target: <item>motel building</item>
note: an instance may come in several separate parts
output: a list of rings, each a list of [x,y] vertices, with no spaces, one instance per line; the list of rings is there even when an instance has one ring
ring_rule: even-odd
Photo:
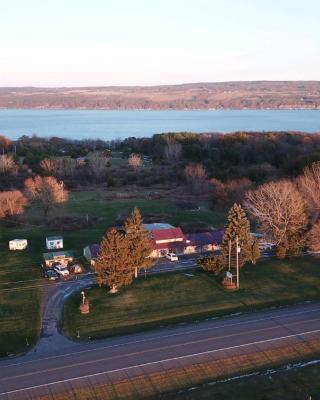
[[[178,255],[195,254],[199,254],[207,252],[211,252],[220,250],[223,236],[223,230],[214,230],[205,232],[188,234],[184,234],[180,227],[172,228],[154,230],[150,231],[153,249],[150,255],[153,258],[159,258],[164,256],[169,253],[174,253]]]

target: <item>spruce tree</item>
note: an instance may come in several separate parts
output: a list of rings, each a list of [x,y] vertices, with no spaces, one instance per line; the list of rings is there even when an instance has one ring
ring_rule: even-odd
[[[146,269],[153,265],[153,260],[149,256],[152,250],[151,248],[150,235],[148,231],[144,228],[143,221],[139,208],[135,207],[130,217],[125,222],[124,228],[126,232],[126,236],[128,243],[130,254],[130,259],[131,265],[134,271],[135,277],[139,276],[138,275],[138,271],[142,269]]]
[[[239,267],[240,269],[247,261],[251,260],[251,255],[252,253],[251,248],[252,244],[252,240],[250,232],[250,223],[246,216],[246,214],[240,204],[235,203],[229,211],[223,239],[222,252],[224,261],[227,268],[229,264],[229,247],[231,241],[231,254],[230,261],[231,269],[236,269],[236,237],[238,237],[238,244],[240,248],[240,252],[238,253]]]
[[[94,265],[94,269],[97,275],[97,283],[100,285],[106,285],[110,287],[110,292],[115,293],[123,286],[126,286],[132,283],[133,277],[133,272],[130,260],[130,251],[128,241],[124,235],[115,229],[111,229],[106,235],[101,242],[99,255],[97,260]]]

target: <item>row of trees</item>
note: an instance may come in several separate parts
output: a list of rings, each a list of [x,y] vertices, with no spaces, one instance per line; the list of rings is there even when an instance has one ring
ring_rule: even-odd
[[[109,149],[121,152],[128,158],[132,153],[139,156],[132,161],[135,166],[140,160],[142,155],[149,156],[155,165],[166,165],[175,170],[183,171],[186,165],[201,163],[206,172],[208,179],[214,178],[224,183],[231,181],[245,178],[253,182],[262,183],[271,180],[277,180],[286,177],[294,177],[301,173],[304,167],[314,161],[319,159],[320,149],[320,135],[288,132],[277,132],[257,133],[238,132],[230,135],[216,134],[197,134],[185,132],[156,135],[148,138],[128,138],[122,141],[111,141],[69,140],[57,138],[22,137],[13,143],[4,137],[0,138],[0,153],[14,154],[30,168],[38,174],[44,171],[39,164],[45,159],[53,159],[65,157],[71,160],[83,156],[87,157],[94,152],[102,153]],[[95,172],[88,168],[88,180],[96,178]],[[60,179],[65,179],[59,171],[58,175],[50,173]],[[70,174],[74,174],[74,165]],[[179,173],[181,179],[183,174]],[[70,165],[66,167],[67,171]]]
[[[119,230],[113,228],[106,233],[101,243],[99,255],[94,267],[95,272],[97,276],[97,283],[100,285],[107,285],[110,289],[110,293],[116,293],[120,288],[131,284],[134,278],[138,276],[138,272],[142,269],[146,270],[153,265],[153,261],[149,256],[151,252],[149,233],[144,227],[142,217],[138,208],[134,208],[132,213],[125,223],[123,229]]]
[[[59,182],[52,176],[47,177],[35,176],[37,177],[25,179],[24,190],[22,191],[17,190],[5,191],[0,192],[0,218],[10,217],[23,214],[25,207],[30,203],[28,202],[35,203],[43,210],[45,216],[47,216],[50,210],[57,205],[66,202],[68,199],[68,192],[64,186],[63,182]]]
[[[307,247],[314,251],[320,251],[320,222],[319,218],[320,208],[320,162],[316,162],[305,168],[304,173],[294,180],[283,180],[266,183],[253,190],[249,190],[245,196],[244,207],[258,224],[265,237],[270,239],[275,245],[277,249],[277,256],[282,259],[288,255],[297,255]],[[236,237],[241,251],[237,255],[240,269],[248,260],[254,263],[259,256],[259,242],[254,241],[250,233],[250,224],[242,207],[237,203],[229,211],[228,219],[224,234],[221,257],[206,257],[199,261],[204,270],[219,273],[229,266],[234,270],[237,252],[229,250],[236,247]]]

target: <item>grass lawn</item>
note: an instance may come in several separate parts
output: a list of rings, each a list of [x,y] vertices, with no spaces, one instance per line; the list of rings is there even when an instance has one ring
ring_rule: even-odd
[[[14,227],[0,226],[0,356],[13,352],[19,352],[26,348],[26,339],[31,344],[35,342],[40,324],[40,313],[41,291],[49,284],[43,277],[39,266],[42,259],[42,253],[46,251],[45,246],[45,237],[51,235],[62,234],[64,238],[64,249],[73,249],[78,256],[82,255],[83,247],[91,243],[100,242],[103,235],[108,227],[112,226],[119,215],[131,212],[134,206],[138,206],[143,213],[168,214],[168,222],[175,224],[182,222],[206,222],[221,227],[224,223],[225,213],[214,213],[209,210],[197,213],[188,211],[179,211],[173,201],[135,199],[123,200],[106,200],[104,192],[94,191],[90,192],[76,192],[70,193],[69,202],[52,214],[60,217],[67,216],[85,217],[87,215],[101,218],[96,226],[71,232],[52,231],[46,228],[41,211],[32,207],[27,210],[24,223]],[[14,238],[28,238],[28,247],[25,251],[9,252],[8,247],[8,241]]]
[[[320,374],[320,364],[307,366],[303,368],[286,371],[285,369],[273,374],[263,374],[232,381],[227,381],[214,384],[208,384],[190,390],[186,389],[185,391],[181,390],[177,393],[163,394],[159,398],[163,400],[233,400],[231,399],[242,400],[254,399],[259,400],[301,400],[308,399],[316,400],[320,399],[320,382],[319,378]]]
[[[29,287],[47,283],[43,279],[39,267],[36,266],[35,249],[31,249],[20,252],[9,252],[7,249],[8,242],[7,231],[1,230],[0,233],[0,295],[0,356],[4,356],[8,353],[17,353],[23,351],[29,345],[34,344],[37,338],[40,325],[40,290],[34,287]],[[28,282],[20,282],[26,280]]]
[[[188,276],[182,273],[175,273],[151,276],[146,279],[140,278],[116,295],[107,294],[106,288],[94,287],[87,292],[91,305],[91,311],[89,315],[80,315],[78,308],[81,294],[73,295],[66,304],[64,311],[64,329],[66,334],[74,338],[78,329],[82,339],[104,337],[110,335],[132,332],[167,324],[198,319],[239,311],[249,310],[274,305],[295,303],[304,300],[320,298],[319,286],[320,282],[320,260],[309,257],[304,257],[284,261],[270,260],[260,262],[255,266],[249,265],[243,268],[241,279],[241,289],[236,292],[226,292],[217,282],[214,276],[206,274],[200,271],[193,273],[195,276]]]
[[[111,166],[114,167],[119,167],[128,165],[128,163],[127,159],[119,157],[113,157],[109,160],[111,161]]]

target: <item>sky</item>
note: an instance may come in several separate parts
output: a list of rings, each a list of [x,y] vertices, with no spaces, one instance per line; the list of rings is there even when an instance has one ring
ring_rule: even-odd
[[[0,0],[0,86],[93,86],[116,85],[146,85],[245,80],[320,80],[320,0],[115,0]]]

